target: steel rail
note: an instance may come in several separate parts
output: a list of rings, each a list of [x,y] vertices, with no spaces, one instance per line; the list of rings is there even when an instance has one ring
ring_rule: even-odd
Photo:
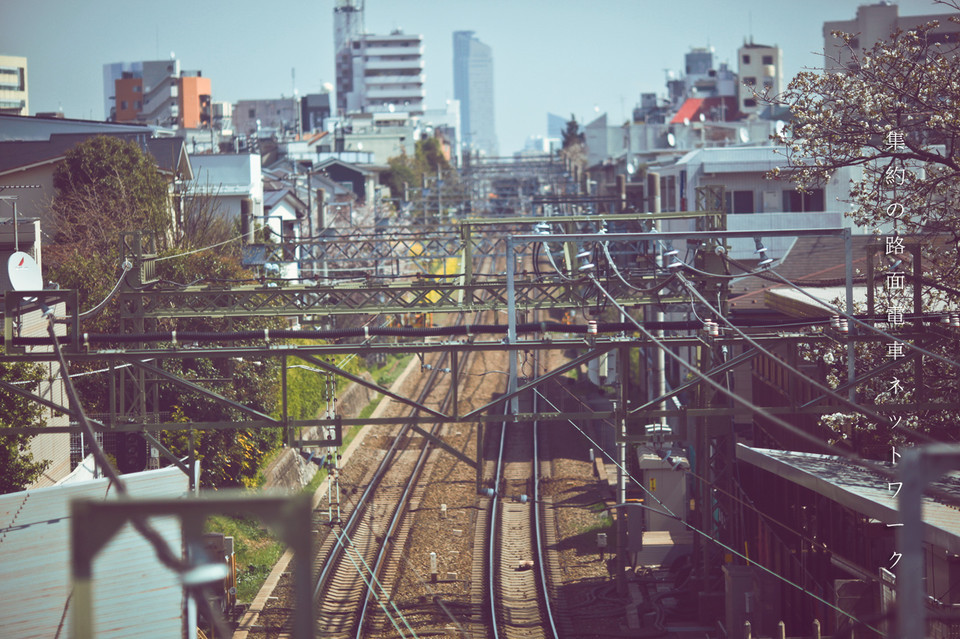
[[[406,510],[410,498],[419,480],[431,449],[430,441],[425,439],[424,445],[401,495],[384,536],[384,542],[378,551],[372,572],[373,578],[378,578],[391,546],[393,534],[400,523],[404,515],[408,514]],[[364,625],[371,596],[378,597],[372,591],[372,587],[368,584],[362,600],[359,618],[356,630],[356,638],[361,639],[363,635]],[[441,411],[446,410],[454,394],[454,386],[458,381],[452,378],[451,385],[439,407]],[[436,436],[443,423],[436,422],[430,432]],[[469,362],[469,353],[463,359],[461,365],[465,369]],[[433,384],[429,382],[424,392],[428,392]],[[434,374],[438,374],[440,366],[434,368]],[[479,320],[480,312],[475,319]]]

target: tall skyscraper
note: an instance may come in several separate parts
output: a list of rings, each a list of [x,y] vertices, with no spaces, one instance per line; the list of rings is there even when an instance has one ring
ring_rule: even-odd
[[[416,115],[422,114],[424,110],[423,36],[419,35],[406,35],[397,29],[389,35],[379,36],[363,32],[363,0],[337,0],[334,12],[334,42],[336,66],[337,113],[398,111]]]
[[[477,39],[472,31],[455,31],[453,37],[454,97],[461,102],[461,136],[465,148],[471,151],[478,150],[489,156],[498,156],[498,147],[495,128],[494,114],[493,61],[491,48]]]

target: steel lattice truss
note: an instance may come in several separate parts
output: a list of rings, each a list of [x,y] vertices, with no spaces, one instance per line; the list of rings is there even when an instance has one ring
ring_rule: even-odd
[[[144,319],[210,317],[227,317],[372,314],[387,313],[441,313],[508,309],[508,290],[506,280],[491,282],[475,282],[470,284],[417,281],[388,284],[345,284],[328,286],[254,287],[236,287],[198,286],[174,290],[128,291],[120,294],[124,318],[140,317]],[[550,280],[541,282],[529,279],[516,281],[517,310],[545,310],[589,307],[598,304],[595,287],[587,281]],[[685,298],[678,296],[666,296],[652,300],[649,294],[638,292],[614,277],[603,283],[621,304],[630,306],[652,303],[681,303]]]

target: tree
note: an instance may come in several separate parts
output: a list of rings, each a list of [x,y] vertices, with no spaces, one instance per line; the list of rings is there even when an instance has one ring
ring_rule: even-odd
[[[955,308],[960,296],[957,278],[960,268],[960,220],[957,215],[960,195],[960,47],[936,34],[936,21],[906,31],[898,31],[858,56],[853,45],[856,34],[835,33],[851,54],[841,70],[826,73],[800,72],[777,101],[790,107],[793,119],[775,139],[786,147],[787,168],[773,170],[772,176],[786,176],[804,190],[827,183],[842,167],[854,167],[863,177],[849,185],[850,216],[858,223],[888,237],[915,235],[906,242],[921,242],[924,265],[924,311]],[[866,456],[888,458],[890,446],[915,440],[908,431],[920,432],[940,440],[958,440],[953,414],[943,410],[924,410],[908,415],[889,410],[886,417],[901,421],[899,429],[882,431],[864,417],[843,412],[823,417],[822,423],[832,429],[838,441],[844,440]],[[903,359],[904,364],[857,386],[858,398],[884,411],[883,405],[957,397],[960,392],[959,369],[934,358],[926,357],[916,363]],[[803,356],[818,365],[833,388],[847,378],[843,348],[822,345],[807,348]],[[888,322],[881,328],[896,333],[900,326],[890,317],[913,307],[907,290],[891,291],[882,281],[866,283],[884,289],[877,300],[877,312],[887,314]],[[886,342],[859,343],[856,348],[857,376],[865,374],[891,361]],[[936,331],[926,331],[916,342],[923,348],[954,361],[960,360],[956,340],[937,337]],[[889,243],[880,272],[889,268],[909,272],[909,266],[897,267],[897,259],[910,260],[909,252],[891,251]],[[940,2],[960,11],[956,2]]]
[[[81,308],[90,308],[108,295],[120,273],[120,238],[124,231],[144,230],[155,235],[161,245],[165,244],[171,224],[171,210],[166,181],[159,171],[153,158],[132,141],[110,136],[96,136],[83,141],[69,151],[54,173],[54,183],[57,193],[51,206],[55,228],[53,244],[44,247],[44,268],[47,278],[64,288],[77,289]],[[115,306],[90,320],[87,331],[106,332],[117,322]]]
[[[587,164],[587,148],[585,134],[581,129],[572,113],[571,118],[566,124],[566,128],[562,133],[562,146],[560,155],[574,167],[576,174],[585,169]]]
[[[586,141],[584,132],[580,130],[580,127],[572,113],[571,118],[566,124],[565,129],[561,132],[562,138],[562,149],[568,149],[576,145],[585,145]]]
[[[847,46],[852,58],[846,70],[828,73],[800,72],[777,101],[790,107],[793,119],[776,138],[785,145],[788,162],[787,175],[802,190],[827,182],[841,166],[861,168],[863,178],[850,186],[851,215],[858,224],[892,230],[896,233],[949,236],[949,249],[937,251],[937,264],[945,270],[940,275],[955,276],[960,266],[957,249],[960,244],[960,225],[955,212],[960,204],[960,69],[960,44],[943,42],[935,32],[937,21],[906,31],[898,31],[857,57],[852,46],[856,34],[835,33]],[[956,3],[942,3],[957,8]]]
[[[416,143],[414,157],[404,154],[388,159],[389,170],[381,174],[381,183],[389,187],[393,198],[402,198],[404,194],[404,182],[408,187],[408,197],[410,189],[419,189],[424,177],[433,177],[437,175],[438,171],[452,179],[455,172],[444,155],[440,141],[433,137],[426,136]]]
[[[121,233],[128,231],[144,231],[157,237],[161,249],[170,238],[172,211],[165,181],[152,158],[132,142],[102,137],[89,139],[71,150],[55,174],[56,197],[52,207],[57,227],[54,244],[43,249],[47,274],[64,288],[78,289],[81,309],[86,310],[106,298],[121,272],[119,260]],[[164,250],[163,256],[171,258],[157,263],[157,278],[185,284],[197,281],[243,282],[254,276],[240,267],[238,252],[224,248],[174,257],[202,240],[216,245],[230,229],[211,197],[202,197],[185,204],[187,228],[197,235],[180,239],[180,247]],[[278,429],[232,430],[201,432],[196,447],[203,474],[201,482],[208,486],[248,485],[253,482],[263,454],[279,445]],[[198,358],[164,363],[169,371],[193,380],[224,380],[214,389],[220,394],[270,414],[278,398],[279,365],[272,359],[261,362]],[[174,418],[186,421],[228,421],[241,419],[239,412],[204,397],[183,393],[171,384],[160,385],[160,405],[168,407]],[[279,318],[220,320],[203,317],[162,323],[155,328],[220,332],[282,326]],[[73,379],[89,413],[110,410],[108,379],[103,375],[89,375]],[[118,305],[113,302],[98,315],[83,319],[83,332],[120,333]],[[188,447],[187,435],[167,432],[162,438],[177,454],[185,454]],[[76,365],[73,372],[83,372],[84,366]]]
[[[82,142],[68,152],[55,171],[53,181],[58,194],[53,204],[56,243],[63,245],[78,245],[86,249],[113,254],[117,252],[119,233],[124,230],[145,229],[155,232],[164,241],[171,225],[171,211],[167,183],[159,171],[153,158],[133,141],[113,136],[96,136]]]
[[[27,435],[3,433],[3,429],[11,427],[41,427],[45,425],[41,405],[12,393],[0,393],[0,494],[23,490],[34,482],[49,467],[49,461],[35,461],[29,451],[28,446],[31,437]],[[42,381],[42,369],[38,366],[25,363],[0,364],[0,379],[10,382],[23,383],[28,388],[34,387]]]

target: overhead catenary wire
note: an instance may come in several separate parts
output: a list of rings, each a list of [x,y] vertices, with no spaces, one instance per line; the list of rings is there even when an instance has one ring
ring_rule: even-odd
[[[241,240],[246,236],[240,235],[227,240],[203,247],[180,253],[173,254],[165,256],[153,258],[152,261],[156,262],[183,257],[184,257],[216,248],[227,244]]]
[[[651,507],[646,508],[663,516],[676,520],[691,531],[716,544],[725,550],[748,562],[803,593],[854,621],[882,635],[880,631],[859,619],[853,614],[840,608],[782,575],[750,558],[724,543],[715,537],[687,522],[675,513],[641,482],[631,475],[627,468],[623,467],[592,438],[574,422],[568,419],[568,423],[572,425],[598,450],[605,456],[635,484],[643,490],[645,494],[651,497],[664,510],[658,510]],[[534,389],[535,393],[539,396],[556,411],[560,412],[559,408],[555,405],[538,390]]]
[[[930,443],[934,442],[933,438],[891,421],[871,409],[860,405],[832,389],[822,384],[817,380],[777,357],[732,323],[700,293],[693,284],[678,274],[681,282],[688,291],[710,309],[715,315],[752,346],[773,360],[788,371],[802,379],[826,395],[854,409],[867,417],[891,429],[895,428],[899,429],[909,436]]]
[[[773,270],[767,270],[782,282],[842,317],[852,321],[856,324],[881,336],[903,345],[912,350],[935,359],[956,368],[960,368],[960,362],[945,357],[908,342],[863,321],[853,314],[844,311],[810,293],[805,289]],[[729,261],[740,268],[746,268],[731,258]],[[935,313],[930,316],[942,317],[942,313]]]
[[[859,455],[830,444],[765,410],[733,392],[700,371],[670,349],[638,322],[631,317],[602,286],[594,277],[593,282],[620,312],[622,316],[632,321],[643,335],[669,356],[701,380],[756,414],[761,416],[785,430],[813,444],[821,449],[845,458],[852,462],[868,468],[882,476],[895,481],[898,479],[896,473],[872,461],[863,459]],[[960,505],[960,498],[953,494],[929,485],[927,491],[951,504]]]
[[[79,320],[87,319],[100,313],[106,306],[116,295],[119,291],[126,273],[130,271],[133,267],[132,263],[126,259],[122,264],[122,272],[113,288],[101,302],[92,308],[78,314]]]

